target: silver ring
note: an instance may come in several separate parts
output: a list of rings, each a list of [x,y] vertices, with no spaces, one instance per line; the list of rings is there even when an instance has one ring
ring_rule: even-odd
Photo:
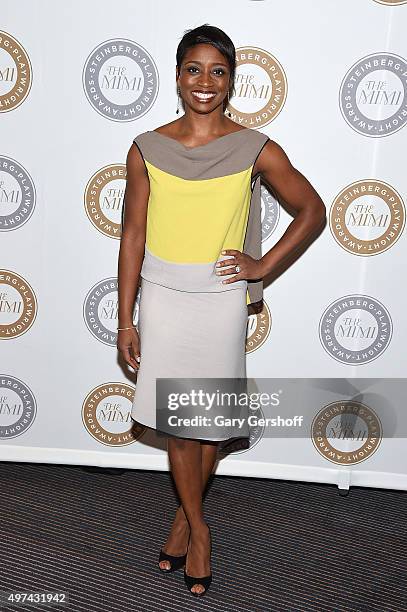
[[[235,270],[236,268],[236,273],[238,273],[242,270],[241,269],[239,265],[236,265]]]

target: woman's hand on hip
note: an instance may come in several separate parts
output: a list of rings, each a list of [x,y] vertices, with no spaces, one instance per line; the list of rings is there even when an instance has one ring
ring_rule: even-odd
[[[222,251],[222,254],[229,258],[219,261],[218,261],[215,267],[216,273],[219,277],[226,275],[234,274],[234,276],[222,281],[225,284],[235,282],[241,280],[259,280],[263,278],[263,273],[261,260],[257,260],[246,254],[234,249],[229,249]]]

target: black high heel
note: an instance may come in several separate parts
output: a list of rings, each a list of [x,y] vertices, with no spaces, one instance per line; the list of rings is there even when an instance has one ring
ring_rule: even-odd
[[[184,579],[188,589],[194,596],[201,597],[206,594],[209,588],[212,581],[212,571],[208,576],[202,577],[196,577],[188,575],[184,566]],[[191,590],[195,584],[200,584],[204,587],[204,591],[199,593]],[[210,553],[212,546],[212,540],[211,531],[209,525],[208,526],[209,533],[210,539]]]
[[[169,561],[171,565],[169,569],[162,568],[159,564],[158,566],[163,573],[170,573],[175,571],[181,568],[185,565],[187,553],[183,555],[179,556],[173,556],[166,553],[161,549],[159,554],[159,558],[158,563],[162,561]]]

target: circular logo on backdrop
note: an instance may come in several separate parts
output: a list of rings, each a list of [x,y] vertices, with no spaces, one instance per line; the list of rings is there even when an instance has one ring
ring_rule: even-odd
[[[246,345],[246,354],[253,352],[262,346],[269,336],[271,325],[271,313],[265,300],[263,297],[263,303],[261,311],[255,314],[249,314],[247,326]],[[248,312],[250,313],[250,307]]]
[[[8,231],[17,229],[26,223],[31,216],[35,207],[36,199],[35,187],[32,179],[28,172],[21,164],[14,160],[4,156],[0,156],[0,231]]]
[[[391,248],[399,238],[405,226],[405,206],[400,194],[392,187],[385,182],[373,179],[365,179],[351,184],[344,188],[336,197],[332,205],[330,213],[330,228],[334,238],[343,249],[353,254],[363,256],[370,256],[379,254]]]
[[[407,3],[407,0],[374,0],[378,3],[385,5],[395,6],[405,4]]]
[[[406,61],[401,57],[392,53],[383,52],[369,55],[357,61],[350,69],[345,76],[340,87],[339,102],[341,111],[344,118],[351,127],[360,134],[373,137],[382,137],[387,136],[401,129],[407,123],[407,81],[405,77],[407,69]]]
[[[249,127],[260,128],[268,124],[276,118],[283,108],[287,95],[287,79],[282,66],[275,57],[263,49],[255,47],[241,47],[236,50],[236,69],[232,101],[228,104],[227,109],[231,114],[234,121]]]
[[[130,416],[134,394],[134,388],[124,383],[114,382],[100,385],[94,388],[84,400],[82,408],[82,418],[85,428],[91,436],[101,443],[113,447],[124,446],[135,443],[147,429],[140,425],[135,425]]]
[[[122,164],[115,164],[106,166],[95,173],[90,179],[86,187],[84,197],[85,209],[88,217],[97,230],[106,236],[120,239],[121,233],[121,221],[123,202],[126,185],[126,166]]]
[[[346,400],[342,401],[336,401],[326,406],[315,416],[311,425],[311,439],[317,451],[327,460],[339,465],[351,465],[360,463],[373,455],[379,446],[382,438],[382,426],[380,420],[374,410],[358,401]]]
[[[83,309],[83,314],[85,322],[89,330],[96,339],[103,343],[117,348],[118,307],[118,283],[117,278],[112,277],[99,282],[90,290],[85,299]],[[141,295],[141,288],[139,288],[136,296],[135,305],[133,316],[133,324],[137,326],[140,299]]]
[[[108,40],[98,45],[90,54],[85,63],[83,71],[83,84],[86,96],[90,103],[96,111],[107,119],[124,122],[138,119],[150,110],[158,94],[158,70],[152,57],[141,45],[130,40],[120,38]]]
[[[278,224],[280,212],[280,207],[277,200],[263,184],[261,184],[261,215],[262,237],[262,242],[266,241],[274,231]]]
[[[36,400],[32,391],[23,381],[7,374],[0,374],[0,439],[5,440],[17,437],[23,434],[30,428],[34,421],[36,416],[37,410]]]
[[[365,295],[356,294],[341,297],[328,306],[321,318],[319,328],[319,335],[322,345],[329,355],[340,362],[349,365],[363,365],[372,361],[382,355],[389,345],[392,334],[392,323],[389,312],[377,299]]]
[[[37,300],[34,292],[32,288],[24,278],[13,271],[0,269],[0,339],[13,339],[20,336],[28,331],[33,324],[37,313]]]
[[[32,69],[29,57],[22,45],[12,36],[4,31],[0,31],[0,112],[7,112],[16,108],[26,99],[31,88],[32,80]]]

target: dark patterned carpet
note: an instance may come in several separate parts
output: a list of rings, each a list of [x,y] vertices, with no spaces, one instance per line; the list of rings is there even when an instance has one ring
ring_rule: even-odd
[[[171,478],[168,472],[88,469],[72,466],[2,462],[0,466],[1,506],[0,590],[67,591],[70,604],[64,608],[46,605],[26,606],[3,606],[1,610],[67,610],[75,612],[181,612],[200,610],[215,612],[281,612],[285,611],[368,612],[407,611],[407,492],[352,487],[348,496],[340,496],[335,486],[299,482],[218,476],[212,479],[205,500],[205,517],[211,527],[213,542],[212,563],[213,581],[207,596],[197,599],[188,593],[181,571],[163,576],[156,567],[159,548],[164,541],[177,504]]]

